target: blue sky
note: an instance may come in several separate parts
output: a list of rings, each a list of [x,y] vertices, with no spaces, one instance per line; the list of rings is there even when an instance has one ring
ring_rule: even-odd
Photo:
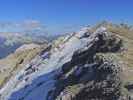
[[[79,28],[80,26],[89,24],[93,24],[100,21],[104,20],[108,20],[116,23],[119,22],[127,22],[131,24],[133,23],[133,0],[0,0],[0,22],[3,23],[23,23],[23,21],[28,20],[32,20],[44,25],[45,26],[46,26],[48,32],[55,33],[66,32],[64,31],[71,30],[75,30]],[[12,30],[11,28],[8,29]]]

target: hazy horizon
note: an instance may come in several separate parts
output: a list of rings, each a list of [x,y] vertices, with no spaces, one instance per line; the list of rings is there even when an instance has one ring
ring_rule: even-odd
[[[116,23],[119,23],[124,22],[129,24],[133,24],[132,17],[133,19],[133,14],[131,13],[133,10],[132,4],[133,2],[130,0],[109,0],[111,1],[105,0],[60,0],[56,1],[48,0],[1,0],[0,3],[0,10],[1,14],[0,19],[0,32],[15,32],[40,31],[45,33],[46,32],[52,34],[62,33],[77,30],[82,26],[94,24],[101,21],[106,20]]]

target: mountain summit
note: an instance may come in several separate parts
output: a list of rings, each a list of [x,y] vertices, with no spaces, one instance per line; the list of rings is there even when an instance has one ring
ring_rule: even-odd
[[[12,54],[8,56],[4,59],[0,60],[0,76],[2,81],[0,81],[0,99],[3,100],[129,100],[133,99],[133,92],[132,64],[133,41],[132,40],[133,38],[132,33],[133,33],[132,29],[123,25],[117,25],[109,23],[103,23],[97,25],[93,27],[83,27],[80,31],[68,34],[59,38],[51,43],[41,44],[32,44],[24,45],[19,48]]]

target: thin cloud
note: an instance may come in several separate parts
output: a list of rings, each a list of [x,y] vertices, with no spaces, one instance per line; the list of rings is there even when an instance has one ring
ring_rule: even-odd
[[[46,30],[46,26],[39,21],[35,20],[23,20],[25,21],[17,22],[0,22],[0,31],[3,32],[28,32],[26,31],[30,32],[31,30],[31,32],[38,31],[44,32],[43,31],[45,32]]]

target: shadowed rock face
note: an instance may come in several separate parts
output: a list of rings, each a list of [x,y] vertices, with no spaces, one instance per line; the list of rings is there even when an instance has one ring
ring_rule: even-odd
[[[91,35],[90,38],[92,39],[91,42],[89,40],[89,44],[85,45],[87,46],[77,51],[73,54],[71,61],[66,63],[62,66],[62,74],[58,76],[59,80],[57,83],[57,90],[56,88],[53,94],[54,94],[54,98],[56,98],[56,100],[117,100],[121,98],[121,83],[120,74],[122,70],[121,71],[121,66],[116,63],[118,63],[114,57],[110,55],[108,56],[103,55],[105,54],[97,55],[97,53],[112,52],[117,52],[120,50],[122,43],[122,41],[111,33],[108,33],[103,31],[101,32],[97,32]]]
[[[103,58],[101,58],[97,61],[100,61],[97,65],[93,66],[92,71],[93,69],[93,75],[91,80],[85,79],[86,82],[85,85],[84,89],[80,91],[80,92],[77,96],[76,98],[83,98],[83,100],[93,99],[106,100],[118,100],[120,98],[121,92],[121,86],[120,73],[121,69],[120,71],[120,66],[116,65],[115,62],[108,60],[107,61],[107,57]],[[86,73],[86,77],[88,75],[89,77],[89,73],[87,75]]]
[[[121,81],[119,76],[120,74],[120,66],[116,65],[115,64],[113,61],[108,60],[104,61],[104,60],[108,58],[106,57],[104,58],[97,59],[98,62],[95,62],[95,64],[88,64],[80,66],[77,66],[81,68],[77,68],[73,69],[74,71],[68,76],[64,79],[65,83],[64,81],[65,86],[63,86],[64,88],[60,93],[60,94],[57,98],[57,100],[81,100],[82,97],[82,100],[118,100],[121,96]],[[76,72],[80,71],[79,70],[79,69],[81,70],[80,73],[77,74]],[[69,99],[64,99],[67,98]]]

